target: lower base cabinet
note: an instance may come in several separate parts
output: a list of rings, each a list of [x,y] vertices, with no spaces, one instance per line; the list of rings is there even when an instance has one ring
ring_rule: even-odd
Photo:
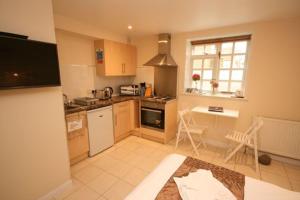
[[[139,101],[134,100],[131,100],[122,102],[114,104],[113,105],[114,127],[114,131],[115,143],[130,135],[131,134],[130,132],[139,126],[139,111],[138,113],[139,105]]]
[[[81,111],[83,112],[74,113],[67,115],[66,116],[67,134],[68,144],[70,163],[71,165],[76,163],[88,157],[89,147],[88,129],[87,126],[87,116],[86,111]]]

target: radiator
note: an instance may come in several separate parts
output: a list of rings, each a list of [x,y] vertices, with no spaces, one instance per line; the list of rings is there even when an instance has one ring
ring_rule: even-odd
[[[259,150],[270,153],[287,157],[296,159],[300,159],[300,122],[268,118],[262,117],[264,122],[263,126],[260,130],[258,136],[258,146]]]

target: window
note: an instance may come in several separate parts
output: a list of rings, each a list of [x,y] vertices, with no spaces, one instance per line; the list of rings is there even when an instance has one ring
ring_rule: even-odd
[[[218,84],[218,92],[230,93],[234,93],[238,90],[244,92],[245,82],[244,84],[245,77],[247,56],[250,39],[252,35],[248,35],[244,36],[241,36],[225,38],[222,38],[207,40],[192,41],[191,55],[190,60],[190,65],[189,74],[191,78],[193,74],[199,74],[201,77],[200,81],[193,81],[190,77],[189,85],[188,87],[196,88],[201,90],[205,92],[213,90],[212,89],[210,82],[213,78]]]

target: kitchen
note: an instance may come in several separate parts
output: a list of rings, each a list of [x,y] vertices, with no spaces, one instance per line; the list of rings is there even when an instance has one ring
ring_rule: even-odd
[[[177,75],[177,67],[175,62],[170,55],[170,41],[167,44],[158,42],[160,53],[143,66],[137,66],[137,53],[136,46],[119,42],[91,37],[59,29],[56,29],[56,36],[60,66],[62,86],[64,98],[68,142],[70,161],[71,165],[83,160],[89,156],[93,156],[112,146],[116,143],[130,135],[134,135],[162,143],[166,143],[175,137],[177,124],[177,106],[176,95]],[[170,40],[169,34],[161,34],[158,40]],[[161,60],[170,62],[161,67],[156,66]],[[158,57],[163,53],[169,57],[167,59]],[[150,69],[152,73],[148,73]]]

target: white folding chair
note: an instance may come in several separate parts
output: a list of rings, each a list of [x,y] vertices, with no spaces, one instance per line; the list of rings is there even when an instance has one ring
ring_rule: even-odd
[[[247,146],[252,148],[254,149],[256,168],[256,172],[258,172],[258,161],[257,138],[257,134],[259,130],[263,125],[263,122],[261,118],[256,118],[250,127],[244,132],[239,132],[235,131],[227,135],[226,134],[226,138],[237,143],[239,143],[233,151],[226,157],[225,162],[226,162],[233,157],[232,156],[240,150],[243,146]]]
[[[203,133],[207,130],[207,127],[196,124],[194,119],[193,118],[189,109],[184,109],[186,110],[178,111],[178,112],[180,120],[178,128],[177,136],[176,141],[176,145],[175,147],[177,150],[178,144],[181,140],[186,138],[186,136],[188,137],[192,145],[193,149],[197,155],[198,156],[199,156],[198,147],[202,144],[205,148],[206,146],[206,145],[204,141],[203,141],[201,137]],[[196,145],[192,137],[193,134],[200,136],[200,142]]]

